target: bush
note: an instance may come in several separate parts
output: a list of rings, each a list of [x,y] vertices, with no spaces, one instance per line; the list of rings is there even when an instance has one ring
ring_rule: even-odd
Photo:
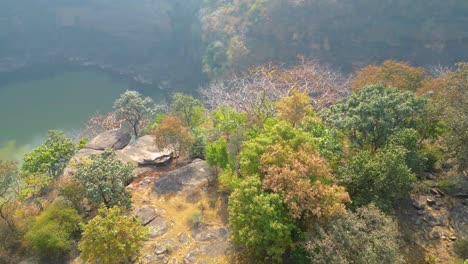
[[[468,259],[468,239],[464,238],[455,242],[454,247],[455,251],[459,257],[460,257],[463,259]]]
[[[83,228],[82,238],[79,245],[81,253],[81,258],[87,263],[95,263],[110,264],[126,262],[126,263],[134,261],[138,255],[143,243],[146,238],[149,231],[147,227],[141,226],[134,216],[129,216],[123,215],[119,207],[115,206],[110,209],[103,207],[98,211],[98,215],[87,224],[82,226]]]
[[[202,211],[198,210],[194,212],[188,220],[188,223],[191,228],[196,228],[200,226],[203,222],[203,215]]]
[[[71,248],[73,244],[74,240],[78,236],[80,229],[81,218],[76,210],[61,203],[55,203],[50,206],[38,216],[32,219],[32,222],[25,235],[25,239],[30,248],[43,260],[56,261],[64,258]]]
[[[306,248],[309,254],[310,263],[335,263],[345,264],[350,263],[360,263],[377,264],[384,263],[388,264],[401,263],[401,257],[399,253],[399,233],[397,224],[389,217],[380,211],[377,207],[371,205],[366,207],[357,209],[356,212],[348,212],[340,217],[332,220],[324,225],[315,227],[315,233],[312,239],[306,243]]]
[[[344,168],[340,168],[339,180],[346,188],[350,195],[354,206],[361,206],[373,203],[381,209],[388,211],[392,208],[396,201],[407,196],[412,187],[412,184],[415,180],[415,176],[406,165],[406,158],[407,150],[400,146],[390,145],[376,152],[364,151],[360,151],[355,154]]]

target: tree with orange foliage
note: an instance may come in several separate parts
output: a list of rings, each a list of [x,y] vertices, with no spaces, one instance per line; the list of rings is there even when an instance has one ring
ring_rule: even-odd
[[[311,105],[311,100],[309,96],[305,93],[301,93],[293,90],[290,96],[282,98],[276,105],[278,111],[278,115],[279,119],[289,122],[294,128],[301,124],[306,115],[312,113],[313,109]]]
[[[336,185],[336,180],[332,177],[327,163],[325,159],[321,157],[317,150],[309,144],[302,145],[296,152],[289,146],[281,144],[277,144],[269,146],[261,158],[260,166],[265,175],[263,182],[263,188],[280,194],[292,217],[296,219],[304,218],[313,219],[332,216],[345,211],[344,203],[350,202],[349,195],[343,187]]]
[[[392,86],[405,91],[415,91],[422,87],[426,77],[425,70],[419,67],[413,67],[406,63],[392,60],[388,60],[379,65],[381,66],[370,65],[362,69],[355,77],[352,81],[352,90],[355,91],[359,90],[369,85],[376,84],[382,84],[386,86]]]
[[[165,115],[161,121],[154,131],[152,132],[156,139],[156,143],[159,148],[172,148],[174,152],[175,157],[183,156],[187,154],[193,142],[193,137],[190,132],[190,128],[184,125],[183,120],[179,116],[173,115]]]

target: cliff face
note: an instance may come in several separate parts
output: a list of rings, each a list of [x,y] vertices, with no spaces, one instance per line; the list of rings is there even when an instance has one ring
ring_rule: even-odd
[[[184,79],[196,84],[201,81],[200,51],[201,43],[198,16],[200,5],[195,1],[185,1],[185,5],[180,1],[161,0],[123,1],[94,0],[42,1],[20,1],[4,0],[0,5],[0,59],[10,57],[30,63],[60,58],[78,57],[101,64],[136,72],[146,79],[156,79],[155,82]]]

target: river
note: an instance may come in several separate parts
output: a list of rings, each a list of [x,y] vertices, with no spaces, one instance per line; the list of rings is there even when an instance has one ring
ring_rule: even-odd
[[[44,141],[49,129],[57,129],[66,131],[70,135],[77,134],[91,115],[97,112],[103,113],[112,110],[113,101],[124,91],[134,87],[133,83],[121,79],[117,80],[105,72],[86,69],[58,69],[54,66],[54,69],[37,69],[7,74],[0,74],[0,159],[11,159],[20,160],[23,154]],[[147,94],[155,99],[162,93],[149,89],[145,89]]]

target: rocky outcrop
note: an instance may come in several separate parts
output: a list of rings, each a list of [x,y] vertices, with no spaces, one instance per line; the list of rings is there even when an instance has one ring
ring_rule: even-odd
[[[102,151],[107,149],[118,150],[122,149],[128,145],[131,139],[131,135],[128,133],[120,129],[116,129],[114,130],[110,130],[102,133],[97,136],[86,145],[85,149],[101,150]]]
[[[133,163],[136,165],[144,166],[153,165],[165,165],[171,162],[173,155],[173,151],[169,149],[165,149],[161,150],[156,146],[154,136],[150,135],[146,135],[136,140],[124,148],[120,150],[116,151],[117,157],[124,161]]]
[[[213,170],[205,161],[201,160],[194,160],[192,163],[176,170],[162,174],[158,179],[155,179],[153,187],[153,192],[160,194],[179,192],[186,191],[192,188],[199,187],[208,183],[214,180],[215,175]]]

